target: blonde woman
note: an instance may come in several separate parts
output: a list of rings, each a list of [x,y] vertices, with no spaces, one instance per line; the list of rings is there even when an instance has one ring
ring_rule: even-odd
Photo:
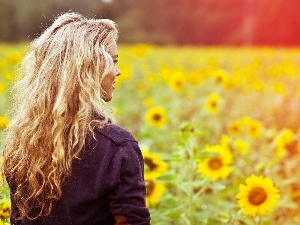
[[[21,66],[21,79],[14,87],[15,95],[12,120],[10,124],[4,149],[3,171],[10,187],[12,207],[11,218],[11,224],[91,225],[96,224],[100,225],[127,224],[146,225],[150,224],[150,215],[145,203],[145,185],[143,175],[143,159],[137,142],[129,132],[114,124],[110,109],[107,104],[113,97],[114,84],[120,72],[116,64],[118,60],[117,40],[118,32],[113,21],[106,19],[88,19],[76,13],[65,13],[57,18],[51,26],[40,36],[32,42]]]

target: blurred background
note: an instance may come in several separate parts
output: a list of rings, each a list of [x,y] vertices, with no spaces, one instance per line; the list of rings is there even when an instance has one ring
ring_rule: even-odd
[[[0,40],[12,42],[31,40],[50,24],[57,15],[63,12],[71,10],[81,13],[86,16],[108,18],[115,20],[121,33],[119,41],[123,43],[135,43],[139,42],[148,43],[178,45],[282,45],[294,46],[300,44],[300,31],[299,27],[300,21],[300,0],[294,0],[180,0],[90,0],[86,1],[78,0],[45,0],[41,1],[35,0],[0,0]]]
[[[49,26],[59,14],[69,11],[78,12],[90,18],[108,18],[117,22],[120,33],[118,49],[120,57],[118,65],[123,75],[118,78],[112,103],[119,124],[129,130],[139,142],[145,161],[145,176],[147,187],[146,201],[151,211],[152,224],[159,225],[213,225],[217,224],[254,225],[299,225],[300,213],[300,117],[300,0],[31,0],[0,0],[0,153],[3,145],[6,129],[11,119],[9,112],[14,103],[10,95],[17,77],[17,70],[26,51],[27,44]],[[263,217],[251,217],[242,210],[236,198],[239,188],[251,174],[271,178],[281,194],[278,206],[275,200],[258,202],[255,197],[253,212],[258,208],[273,211]],[[8,187],[6,185],[0,192],[0,220],[9,221],[10,199]],[[261,180],[258,185],[266,184],[262,197],[270,194],[270,180]],[[244,202],[251,206],[251,198],[245,195]],[[257,191],[255,184],[250,193]]]

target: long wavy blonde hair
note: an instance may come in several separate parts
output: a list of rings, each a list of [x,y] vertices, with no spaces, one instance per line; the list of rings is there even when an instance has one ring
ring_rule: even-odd
[[[108,52],[110,43],[117,40],[118,33],[114,22],[107,19],[88,19],[77,13],[69,12],[59,16],[48,29],[31,43],[20,69],[21,78],[13,87],[14,99],[12,106],[12,120],[8,128],[3,154],[4,158],[2,169],[8,181],[14,184],[16,191],[13,197],[16,205],[21,213],[21,218],[26,217],[32,219],[44,215],[48,215],[51,211],[54,201],[60,198],[62,193],[62,185],[64,181],[72,172],[72,161],[80,156],[80,152],[84,149],[85,141],[88,135],[92,133],[95,126],[102,127],[112,119],[111,110],[102,98],[101,81],[105,75],[109,73],[113,67],[113,60]],[[95,119],[95,114],[101,119]]]

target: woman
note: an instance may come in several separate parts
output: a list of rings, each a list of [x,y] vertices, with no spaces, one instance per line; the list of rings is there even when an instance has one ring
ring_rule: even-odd
[[[142,225],[150,224],[150,217],[149,212],[145,205],[145,185],[143,175],[143,159],[138,144],[129,132],[114,124],[111,111],[107,104],[112,99],[116,77],[121,74],[117,67],[118,53],[116,41],[118,33],[113,21],[106,19],[87,19],[77,13],[66,13],[57,18],[51,26],[39,37],[32,42],[20,69],[22,77],[15,87],[16,96],[14,103],[13,117],[9,127],[4,150],[3,170],[10,188],[12,205],[11,224],[53,224],[67,225],[82,224],[86,225],[135,224]]]

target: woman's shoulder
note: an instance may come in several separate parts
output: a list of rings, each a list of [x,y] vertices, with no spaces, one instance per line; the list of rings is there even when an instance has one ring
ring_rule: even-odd
[[[136,142],[136,140],[131,133],[127,130],[115,124],[108,123],[110,124],[106,124],[103,128],[97,128],[97,134],[104,137],[109,139],[114,142],[118,145],[122,145],[123,143],[128,141],[132,141]]]

